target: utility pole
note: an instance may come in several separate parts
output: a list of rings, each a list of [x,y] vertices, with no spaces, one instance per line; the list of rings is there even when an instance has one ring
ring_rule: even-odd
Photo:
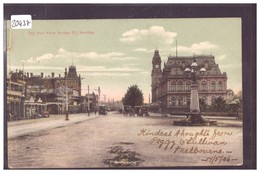
[[[90,109],[89,96],[89,84],[88,86],[88,116],[90,116]]]
[[[68,121],[69,120],[69,116],[68,105],[68,92],[67,81],[67,77],[66,75],[65,81],[65,85],[66,89],[65,87],[66,91],[66,119],[64,120]]]
[[[22,79],[23,91],[22,89],[21,102],[22,114],[25,119],[25,88],[24,73],[24,63],[23,61],[23,66]]]
[[[99,86],[98,88],[98,105],[97,103],[98,108],[97,108],[99,112],[99,105],[100,99],[100,95],[101,91]]]

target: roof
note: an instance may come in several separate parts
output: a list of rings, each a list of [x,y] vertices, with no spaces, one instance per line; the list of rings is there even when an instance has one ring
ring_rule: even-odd
[[[220,69],[218,65],[215,61],[215,57],[212,55],[198,55],[194,56],[183,56],[177,57],[169,56],[167,61],[164,65],[164,70],[163,68],[164,74],[169,74],[173,75],[180,74],[184,74],[184,72],[185,68],[190,66],[195,58],[196,61],[199,69],[203,67],[205,67],[206,71],[206,74],[222,74]],[[224,74],[225,76],[225,73]]]
[[[157,50],[155,50],[152,62],[154,63],[157,62],[161,63],[161,58],[159,54],[159,51]]]

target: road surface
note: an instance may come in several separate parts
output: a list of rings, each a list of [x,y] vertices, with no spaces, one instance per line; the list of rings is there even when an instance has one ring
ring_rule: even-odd
[[[33,122],[27,123],[13,123],[8,125],[9,136],[8,143],[8,168],[99,168],[146,167],[144,168],[159,167],[194,166],[220,166],[231,165],[233,166],[242,164],[242,125],[241,121],[224,119],[218,119],[218,126],[203,127],[199,126],[188,127],[178,126],[173,126],[173,121],[181,118],[156,116],[144,117],[130,117],[115,113],[111,113],[106,116],[95,116],[77,115],[68,122],[63,119],[42,120],[42,130],[34,130],[40,128],[38,123]],[[19,132],[19,136],[14,134]]]

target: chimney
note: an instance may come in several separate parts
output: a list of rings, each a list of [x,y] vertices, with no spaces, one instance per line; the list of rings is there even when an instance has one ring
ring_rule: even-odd
[[[61,76],[61,74],[59,74],[59,79]]]
[[[27,72],[27,78],[29,78],[29,72]]]
[[[45,73],[41,73],[41,78],[43,78],[44,74]]]
[[[52,78],[54,78],[54,72],[51,73]]]
[[[30,73],[30,77],[33,77],[33,73]]]

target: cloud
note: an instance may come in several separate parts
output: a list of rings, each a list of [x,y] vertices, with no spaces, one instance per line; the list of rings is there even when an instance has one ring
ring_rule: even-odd
[[[226,59],[226,55],[224,53],[223,55],[217,56],[216,57],[217,60],[220,61]]]
[[[224,70],[229,69],[233,68],[231,69],[236,68],[242,68],[242,64],[239,62],[240,63],[235,64],[237,63],[227,64],[220,65],[221,70],[222,69],[226,69]]]
[[[149,51],[145,48],[137,48],[132,51],[141,52],[145,52]]]
[[[47,61],[55,57],[54,56],[54,55],[50,53],[48,53],[41,56],[37,57],[34,57],[36,58],[30,57],[30,58],[26,60],[22,60],[22,62],[30,63],[34,63],[37,62],[38,63],[42,61]]]
[[[130,76],[132,74],[130,73],[122,73],[108,72],[110,73],[106,72],[92,72],[90,73],[84,73],[84,76],[100,76],[113,77],[118,76],[116,77],[124,76],[122,77],[126,76]]]
[[[114,52],[100,53],[92,51],[93,52],[74,52],[68,51],[62,48],[59,48],[56,53],[56,54],[47,53],[37,57],[31,57],[26,60],[22,60],[22,62],[31,63],[48,62],[49,64],[50,60],[59,60],[59,61],[63,59],[66,60],[71,60],[71,58],[76,59],[80,59],[99,60],[105,61],[110,60],[108,61],[115,60],[122,60],[120,61],[129,60],[133,60],[138,58],[125,56],[125,54],[120,52]]]
[[[124,32],[119,40],[122,42],[127,43],[131,43],[144,39],[152,39],[156,38],[155,40],[158,42],[163,41],[165,45],[166,44],[172,44],[174,40],[174,39],[177,35],[177,33],[165,30],[164,27],[160,26],[152,26],[148,29],[137,29],[137,28]]]
[[[97,59],[104,59],[117,58],[122,56],[125,54],[118,52],[111,52],[103,54],[99,54],[95,52],[89,52],[85,53],[79,53],[77,54],[76,52],[76,57],[82,58]]]
[[[181,52],[192,53],[190,54],[194,53],[199,54],[203,52],[203,51],[210,50],[217,48],[218,48],[218,45],[213,44],[208,41],[202,41],[204,42],[196,43],[192,44],[190,47],[184,46],[178,46],[177,49],[178,52]],[[172,51],[175,51],[176,49],[176,47],[172,48]]]
[[[25,71],[30,70],[62,70],[65,68],[61,67],[46,66],[41,66],[35,65],[31,66],[27,65],[23,67],[23,66],[18,66],[12,65],[12,69],[10,70],[18,69],[22,69],[24,68]]]
[[[135,49],[134,49],[131,51],[138,52],[151,53],[155,50],[149,50],[145,48],[137,48]]]
[[[140,72],[144,72],[144,70],[136,68],[134,68],[126,66],[112,68],[108,68],[104,66],[84,66],[80,65],[82,66],[77,66],[77,71],[80,72],[104,72],[102,73],[109,72],[115,72],[119,73],[123,72],[127,73]]]
[[[112,68],[108,68],[104,66],[78,66],[77,69],[78,72],[85,76],[110,76],[108,77],[116,76],[118,77],[123,76],[130,76],[136,73],[140,74],[145,73],[146,73],[144,70],[136,68],[133,68],[126,66]]]

